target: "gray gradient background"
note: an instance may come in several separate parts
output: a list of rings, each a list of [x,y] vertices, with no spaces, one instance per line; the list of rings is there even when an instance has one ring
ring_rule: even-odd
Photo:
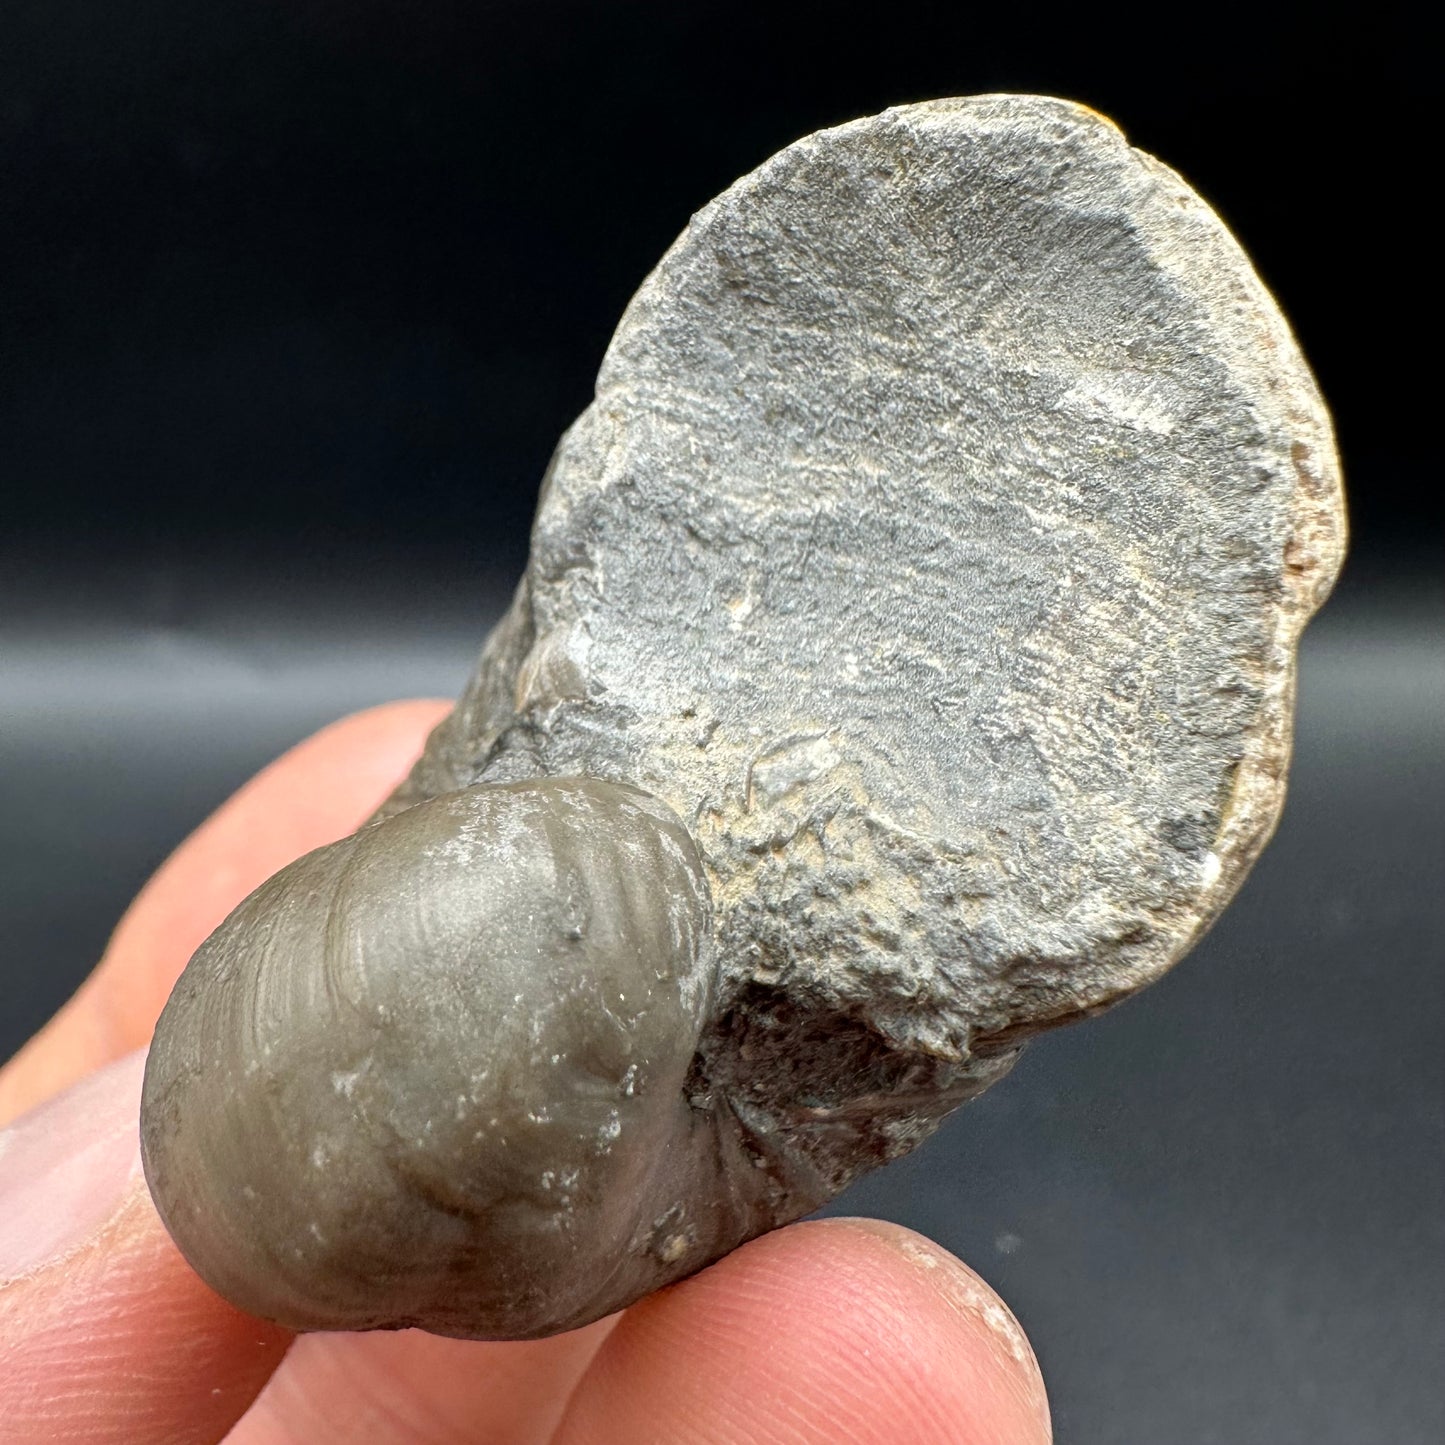
[[[1281,831],[1227,915],[1174,975],[1107,1017],[1036,1043],[1014,1074],[907,1161],[859,1185],[836,1207],[904,1221],[962,1254],[1009,1299],[1038,1347],[1062,1441],[1112,1445],[1435,1445],[1445,1434],[1445,1079],[1443,1073],[1445,590],[1418,394],[1392,358],[1412,324],[1396,257],[1373,216],[1391,178],[1320,120],[1314,97],[1349,93],[1391,136],[1409,130],[1416,48],[1382,7],[1372,29],[1328,41],[1285,12],[1251,11],[1248,47],[1221,17],[1178,49],[1141,8],[1091,26],[1063,18],[944,22],[941,8],[892,5],[887,33],[851,32],[840,10],[821,39],[809,8],[613,6],[606,21],[574,4],[445,6],[212,4],[151,3],[123,22],[86,0],[18,1],[0,17],[0,960],[0,1056],[16,1048],[84,977],[127,899],[188,830],[276,752],[342,712],[399,695],[454,694],[517,575],[537,480],[555,435],[585,402],[591,374],[624,298],[694,207],[796,134],[900,99],[1005,87],[1051,90],[1095,103],[1190,176],[1225,211],[1290,310],[1340,420],[1357,542],[1339,593],[1304,639],[1296,763]]]

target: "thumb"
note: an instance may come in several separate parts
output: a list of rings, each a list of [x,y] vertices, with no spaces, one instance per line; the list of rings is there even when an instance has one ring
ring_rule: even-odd
[[[241,1314],[207,1289],[175,1250],[155,1213],[140,1170],[137,1121],[144,1052],[114,1062],[0,1133],[0,1445],[57,1440],[79,1445],[143,1441],[208,1442],[221,1440],[278,1364],[291,1338],[284,1331]]]

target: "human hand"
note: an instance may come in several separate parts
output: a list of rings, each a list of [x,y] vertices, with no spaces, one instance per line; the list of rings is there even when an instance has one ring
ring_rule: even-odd
[[[967,1445],[1043,1445],[1051,1439],[1044,1389],[1028,1342],[999,1298],[957,1259],[908,1230],[870,1220],[801,1223],[751,1242],[711,1267],[611,1318],[566,1335],[532,1342],[470,1343],[413,1332],[300,1336],[241,1314],[207,1289],[174,1248],[152,1207],[139,1166],[137,1120],[144,1047],[175,978],[196,946],[245,894],[298,854],[349,833],[402,776],[446,704],[403,701],[356,715],[323,730],[260,773],[180,846],[133,902],[90,980],[0,1074],[0,1147],[0,1445],[231,1442],[235,1445],[472,1442],[488,1445]]]

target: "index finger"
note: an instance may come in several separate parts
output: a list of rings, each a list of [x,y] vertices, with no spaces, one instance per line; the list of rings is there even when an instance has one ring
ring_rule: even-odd
[[[119,923],[98,966],[69,1002],[0,1072],[0,1126],[107,1063],[148,1042],[162,1006],[189,956],[242,898],[293,858],[353,831],[402,778],[449,704],[439,700],[409,700],[382,705],[340,720],[297,745],[245,785],[176,849],[143,889]]]

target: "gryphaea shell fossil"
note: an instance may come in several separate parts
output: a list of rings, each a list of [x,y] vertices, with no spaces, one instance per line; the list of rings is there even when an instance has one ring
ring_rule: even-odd
[[[603,362],[594,401],[561,440],[544,482],[526,574],[472,681],[407,781],[365,829],[293,863],[244,901],[191,960],[160,1021],[147,1068],[142,1119],[144,1166],[161,1216],[197,1272],[239,1306],[300,1329],[421,1328],[484,1339],[541,1336],[593,1320],[819,1206],[859,1174],[915,1147],[950,1110],[1003,1076],[1030,1034],[1095,1012],[1158,977],[1223,908],[1275,825],[1288,760],[1296,638],[1335,577],[1344,536],[1329,419],[1285,321],[1226,228],[1183,182],[1094,113],[1057,99],[991,95],[908,106],[799,140],[697,214],[630,303]]]

